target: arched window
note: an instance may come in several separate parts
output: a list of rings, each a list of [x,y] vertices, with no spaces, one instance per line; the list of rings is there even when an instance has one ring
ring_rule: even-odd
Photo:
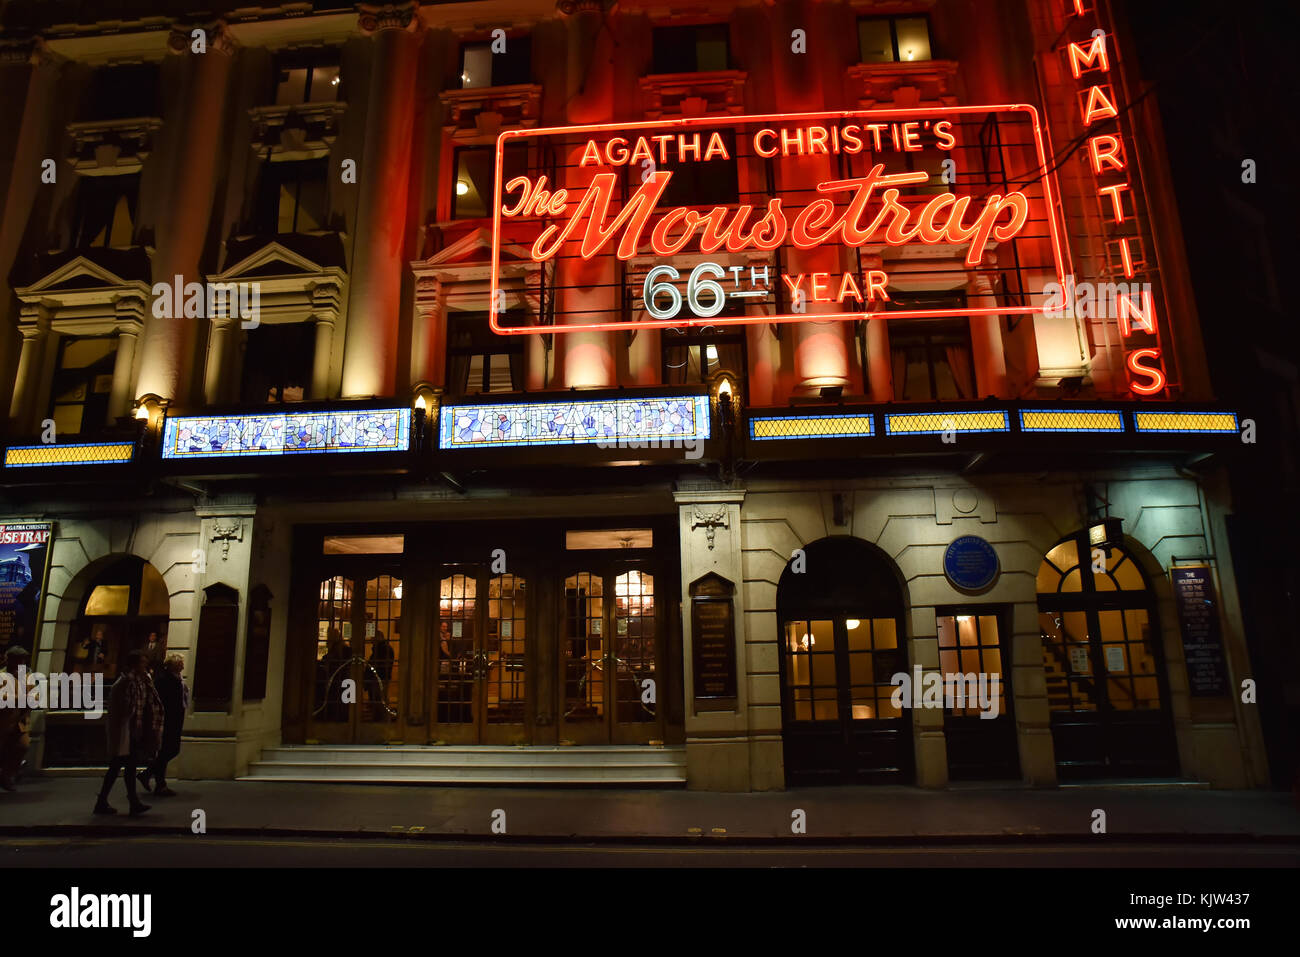
[[[1064,779],[1124,775],[1132,776],[1174,774],[1176,767],[1163,659],[1152,592],[1132,555],[1120,545],[1093,548],[1082,530],[1054,546],[1045,557],[1037,576],[1041,647],[1059,776]]]
[[[70,632],[65,668],[66,672],[103,673],[107,682],[116,679],[121,661],[129,650],[147,646],[151,632],[165,645],[170,612],[170,598],[167,586],[158,570],[141,558],[130,556],[114,562],[97,574],[88,588]]]

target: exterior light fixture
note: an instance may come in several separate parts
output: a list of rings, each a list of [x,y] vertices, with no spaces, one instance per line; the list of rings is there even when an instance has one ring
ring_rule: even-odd
[[[859,619],[846,619],[845,625],[848,630],[855,630],[860,626],[861,622]]]
[[[466,195],[469,191],[469,184],[462,180],[458,180],[456,184],[456,191],[457,195],[462,196]]]

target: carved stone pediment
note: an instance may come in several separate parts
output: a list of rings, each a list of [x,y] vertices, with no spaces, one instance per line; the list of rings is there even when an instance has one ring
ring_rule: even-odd
[[[534,127],[540,114],[541,86],[533,84],[520,84],[509,86],[448,90],[439,95],[445,112],[444,127],[458,140],[470,140],[481,139],[491,143],[502,129]]]
[[[327,155],[338,134],[339,122],[347,108],[346,102],[329,102],[260,106],[249,110],[252,133],[251,148],[260,156],[268,156],[271,162],[316,158]]]
[[[68,124],[67,131],[69,141],[67,158],[77,172],[82,175],[112,175],[138,172],[152,150],[158,130],[162,127],[162,119],[155,117],[138,117],[126,119],[90,121]]]
[[[747,73],[743,71],[726,70],[709,72],[651,75],[640,80],[644,114],[647,119],[655,120],[670,117],[682,117],[716,115],[738,115],[744,113],[744,95]]]
[[[906,62],[855,64],[847,69],[845,77],[846,89],[850,102],[856,101],[859,109],[911,108],[959,105],[956,82],[958,65],[955,61],[939,60]]]

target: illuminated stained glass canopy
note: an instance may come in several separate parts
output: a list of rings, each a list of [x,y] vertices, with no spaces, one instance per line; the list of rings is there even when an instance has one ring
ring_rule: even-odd
[[[710,438],[709,396],[695,396],[526,402],[505,404],[443,406],[440,411],[439,446],[443,449],[525,446],[595,445],[612,448],[671,448],[676,444]]]
[[[377,409],[181,417],[166,419],[161,453],[164,459],[183,459],[217,457],[238,457],[309,453],[397,452],[409,449],[411,414],[410,408]]]

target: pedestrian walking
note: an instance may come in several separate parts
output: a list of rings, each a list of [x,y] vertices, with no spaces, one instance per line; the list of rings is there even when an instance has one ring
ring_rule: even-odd
[[[175,796],[175,792],[166,785],[166,769],[169,762],[179,755],[182,729],[189,702],[189,690],[183,679],[184,659],[179,655],[173,654],[166,658],[155,679],[155,686],[163,707],[164,719],[160,748],[156,760],[139,772],[139,781],[149,791],[152,776],[155,795],[165,797]]]
[[[95,814],[113,814],[117,812],[107,801],[118,774],[123,772],[132,817],[148,811],[150,807],[139,800],[136,790],[136,767],[152,760],[159,750],[164,722],[164,709],[149,674],[149,660],[141,650],[134,650],[125,655],[124,666],[110,693],[107,720],[107,738],[109,763],[94,810]]]

